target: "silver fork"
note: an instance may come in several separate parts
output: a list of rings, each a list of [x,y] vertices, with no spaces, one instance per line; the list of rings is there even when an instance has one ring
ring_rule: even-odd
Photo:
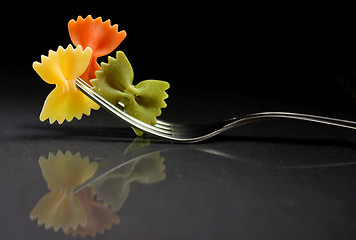
[[[191,143],[202,141],[210,138],[232,128],[243,125],[263,120],[283,118],[284,119],[291,119],[307,121],[341,127],[352,129],[356,129],[356,122],[352,121],[305,114],[285,112],[265,112],[249,114],[241,117],[236,117],[208,124],[196,124],[186,125],[167,122],[158,120],[156,125],[149,125],[125,113],[122,106],[116,106],[112,104],[91,89],[91,86],[81,79],[79,77],[76,81],[77,88],[90,98],[115,116],[123,120],[132,126],[146,133],[148,133],[163,139],[169,140],[174,142]]]

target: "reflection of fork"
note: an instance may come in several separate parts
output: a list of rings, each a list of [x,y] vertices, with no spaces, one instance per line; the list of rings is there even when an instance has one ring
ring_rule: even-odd
[[[237,117],[209,124],[186,125],[169,123],[164,121],[157,121],[157,124],[152,126],[141,121],[125,113],[122,106],[115,106],[93,91],[89,85],[79,77],[76,81],[76,86],[85,94],[112,114],[128,123],[133,127],[145,132],[161,138],[176,142],[189,143],[203,141],[232,128],[246,124],[269,119],[291,119],[307,121],[352,129],[356,129],[356,122],[338,119],[319,116],[304,114],[284,112],[264,112],[251,114],[240,117]]]
[[[313,164],[276,166],[259,162],[239,155],[238,153],[228,153],[223,149],[219,150],[217,145],[212,146],[210,145],[206,146],[200,144],[196,145],[156,144],[149,144],[149,140],[143,139],[139,136],[126,150],[118,159],[116,155],[115,159],[97,170],[93,177],[89,179],[81,185],[76,188],[73,192],[78,192],[88,186],[102,179],[126,165],[129,165],[137,161],[148,158],[149,160],[153,156],[161,156],[158,154],[162,153],[177,152],[188,151],[204,153],[209,155],[219,157],[215,159],[221,159],[221,158],[233,160],[246,165],[258,167],[262,167],[274,169],[304,169],[315,168],[336,167],[341,166],[356,165],[356,161],[328,163]]]
[[[138,182],[144,184],[151,184],[163,181],[166,177],[164,160],[166,159],[160,156],[160,152],[155,152],[137,157],[133,160],[119,166],[108,173],[103,177],[91,183],[90,186],[96,195],[96,199],[105,203],[105,205],[109,205],[114,212],[118,211],[124,204],[130,192],[130,186],[132,182]]]

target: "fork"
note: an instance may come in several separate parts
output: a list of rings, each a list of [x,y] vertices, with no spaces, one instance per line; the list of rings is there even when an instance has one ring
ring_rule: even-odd
[[[356,129],[356,122],[345,120],[326,117],[313,115],[287,112],[264,112],[249,114],[244,116],[231,118],[217,122],[205,124],[179,124],[158,120],[155,125],[149,125],[131,116],[124,112],[124,107],[120,104],[116,106],[107,101],[107,100],[92,90],[90,85],[80,78],[77,78],[76,83],[77,88],[82,92],[109,112],[131,125],[131,126],[151,135],[174,142],[187,143],[192,143],[202,141],[210,138],[232,128],[259,121],[271,119],[291,119],[300,120],[323,124],[330,125],[352,129]]]

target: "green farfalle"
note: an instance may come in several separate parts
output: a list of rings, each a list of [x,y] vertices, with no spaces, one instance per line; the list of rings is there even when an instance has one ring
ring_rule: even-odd
[[[166,91],[170,86],[168,82],[156,80],[146,80],[141,82],[136,85],[132,84],[134,75],[132,67],[124,53],[121,51],[116,52],[116,58],[108,57],[108,63],[101,63],[102,69],[95,72],[96,78],[90,81],[93,86],[93,90],[99,94],[111,103],[117,105],[120,103],[124,104],[124,111],[130,115],[148,124],[153,125],[157,123],[156,117],[161,115],[161,108],[165,108],[167,105],[164,100],[168,97]],[[134,129],[137,135],[142,135],[142,133],[136,129]]]

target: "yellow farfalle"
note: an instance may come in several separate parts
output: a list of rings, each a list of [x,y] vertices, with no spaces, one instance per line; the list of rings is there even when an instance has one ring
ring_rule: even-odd
[[[33,68],[44,81],[50,84],[56,84],[55,88],[48,96],[43,106],[40,116],[41,121],[49,120],[51,124],[57,120],[60,125],[65,120],[70,121],[75,117],[80,120],[83,114],[90,115],[91,109],[99,110],[99,106],[75,87],[75,82],[78,77],[85,72],[89,64],[92,52],[92,49],[88,47],[83,51],[80,45],[74,49],[71,44],[65,49],[59,46],[56,52],[51,50],[50,49],[48,57],[41,55],[41,63],[37,62],[33,62]]]

